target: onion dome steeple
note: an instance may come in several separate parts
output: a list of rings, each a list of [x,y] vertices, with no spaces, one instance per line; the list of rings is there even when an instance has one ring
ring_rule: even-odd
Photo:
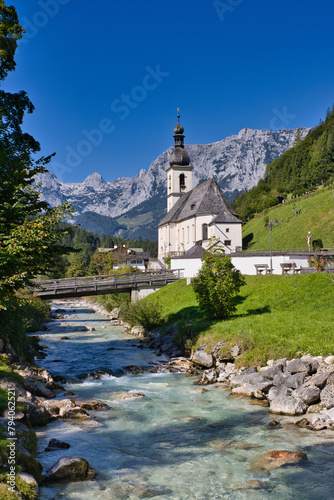
[[[178,113],[177,118],[178,116],[178,122],[174,130],[175,135],[174,136],[175,141],[175,145],[177,145],[175,140],[180,139],[180,143],[178,145],[181,145],[179,146],[184,147],[183,141],[184,137],[183,135],[184,129],[181,125],[179,119],[180,121],[180,117],[179,108],[178,109]],[[180,138],[178,137],[181,136]]]
[[[182,166],[189,165],[190,159],[188,154],[184,148],[184,134],[183,136],[184,129],[180,123],[180,118],[179,107],[178,110],[178,122],[174,129],[174,134],[175,147],[174,151],[170,154],[169,161],[170,165],[178,165]]]

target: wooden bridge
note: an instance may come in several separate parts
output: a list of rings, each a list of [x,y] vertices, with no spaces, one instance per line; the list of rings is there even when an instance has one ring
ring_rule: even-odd
[[[159,288],[182,278],[182,270],[159,270],[157,271],[133,273],[71,278],[37,281],[33,282],[35,286],[30,290],[43,299],[57,299],[105,294],[109,294],[139,291],[143,289],[152,289]]]

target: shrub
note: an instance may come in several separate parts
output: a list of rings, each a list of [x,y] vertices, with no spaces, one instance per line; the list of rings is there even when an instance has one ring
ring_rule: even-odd
[[[50,310],[48,304],[26,292],[20,292],[7,301],[6,309],[0,309],[0,337],[6,345],[10,343],[18,355],[27,355],[27,345],[31,342],[25,333],[39,330],[45,319],[48,315]]]
[[[121,306],[120,315],[121,319],[126,322],[133,326],[142,326],[145,330],[149,331],[163,323],[162,314],[162,308],[157,299],[149,300],[145,300],[144,299],[134,302],[129,302]]]
[[[118,294],[114,294],[102,295],[98,296],[93,299],[94,301],[100,304],[110,313],[113,309],[122,307],[122,305],[129,302],[130,300],[130,293],[120,293]]]
[[[245,280],[241,273],[232,264],[231,260],[217,244],[214,240],[210,249],[204,253],[202,258],[203,264],[197,276],[193,281],[194,290],[199,304],[205,315],[211,319],[223,319],[228,317],[236,309],[232,299],[239,291],[241,286],[245,284]]]
[[[321,239],[315,239],[312,241],[312,245],[313,251],[320,251],[323,247],[323,243]]]
[[[322,253],[319,257],[319,255],[310,256],[308,260],[308,263],[310,267],[314,267],[316,271],[316,272],[320,272],[324,271],[325,268],[329,259]]]
[[[171,256],[172,255],[168,254],[165,259],[165,264],[168,269],[171,269]]]
[[[192,349],[193,345],[195,344],[198,337],[198,333],[196,330],[195,324],[189,321],[189,323],[183,322],[178,325],[177,330],[175,336],[175,342],[178,347],[183,351],[185,355],[190,356]]]

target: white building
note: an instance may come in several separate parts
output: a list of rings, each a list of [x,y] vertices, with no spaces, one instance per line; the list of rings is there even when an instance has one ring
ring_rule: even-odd
[[[167,213],[158,226],[158,255],[160,260],[164,260],[168,256],[186,255],[189,251],[193,255],[196,250],[192,247],[201,246],[207,249],[210,237],[217,237],[227,254],[242,249],[242,224],[235,213],[214,179],[209,180],[193,188],[192,183],[192,175],[193,169],[190,165],[190,160],[188,154],[184,148],[184,130],[179,121],[180,116],[178,114],[178,123],[174,130],[175,148],[169,158],[169,166],[167,170]]]

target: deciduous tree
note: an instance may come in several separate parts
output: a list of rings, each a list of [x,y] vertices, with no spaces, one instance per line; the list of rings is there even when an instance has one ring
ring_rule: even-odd
[[[245,280],[241,273],[233,265],[230,258],[217,243],[213,239],[210,247],[202,256],[203,263],[198,275],[193,281],[193,287],[198,301],[201,308],[207,317],[214,319],[223,319],[228,317],[235,309],[233,302],[233,298],[239,291],[241,286],[245,285]]]
[[[52,209],[44,202],[40,200],[40,195],[34,184],[34,178],[37,173],[44,172],[51,157],[42,157],[36,162],[33,156],[40,151],[40,145],[32,136],[22,131],[22,122],[26,113],[32,113],[34,108],[25,91],[11,94],[1,88],[8,72],[15,69],[14,57],[18,42],[24,31],[19,23],[15,8],[6,6],[4,1],[0,0],[0,308],[5,306],[5,301],[17,290],[25,286],[39,273],[48,273],[57,258],[65,250],[58,243],[60,236],[70,229],[59,229],[59,222],[70,214],[70,206],[66,204]]]

